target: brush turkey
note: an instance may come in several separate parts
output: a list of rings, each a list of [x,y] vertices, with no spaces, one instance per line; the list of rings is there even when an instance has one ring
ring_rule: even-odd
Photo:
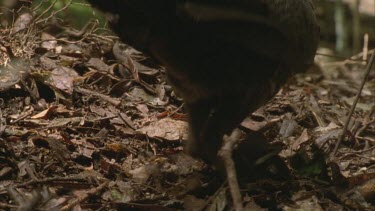
[[[223,135],[231,132],[249,113],[254,111],[272,98],[289,77],[296,73],[305,71],[313,62],[319,39],[319,29],[310,0],[88,0],[92,5],[105,13],[112,28],[124,42],[154,58],[166,67],[168,79],[176,91],[183,99],[189,115],[190,139],[185,147],[190,154],[204,159],[210,162],[216,162],[217,152],[221,145]]]

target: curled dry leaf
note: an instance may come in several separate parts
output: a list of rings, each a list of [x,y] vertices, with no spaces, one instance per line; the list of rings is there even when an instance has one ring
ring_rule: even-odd
[[[140,129],[138,131],[147,135],[150,137],[156,138],[160,138],[164,140],[172,141],[187,140],[188,131],[187,130],[187,123],[183,121],[175,120],[169,118],[165,118],[158,121],[154,122],[151,123],[151,124]]]

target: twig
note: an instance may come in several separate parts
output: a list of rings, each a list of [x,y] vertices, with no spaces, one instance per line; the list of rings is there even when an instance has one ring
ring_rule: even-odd
[[[177,112],[181,110],[184,105],[184,103],[182,103],[179,107],[167,115],[167,117],[170,117],[177,113]]]
[[[317,52],[316,55],[321,56],[329,57],[332,58],[341,59],[353,61],[363,61],[362,59],[348,58],[344,56],[337,55],[333,55],[324,53]]]
[[[47,9],[42,12],[36,19],[35,17],[35,21],[37,21],[42,18],[46,13],[47,15],[47,12],[51,10],[57,2],[57,0],[54,0]],[[41,3],[43,2],[42,0]]]
[[[239,135],[240,137],[240,132],[238,129],[234,129],[230,136],[224,136],[223,140],[223,144],[218,154],[222,158],[226,170],[228,183],[230,190],[233,202],[234,208],[235,211],[241,211],[243,210],[242,201],[241,195],[237,178],[237,172],[236,174],[235,164],[232,157],[234,147],[240,140]]]
[[[61,181],[85,181],[85,179],[81,176],[73,176],[71,177],[53,177],[41,179],[34,180],[34,179],[31,180],[26,182],[13,185],[14,188],[18,188],[27,186],[31,185],[40,184],[44,184],[52,182]],[[0,188],[0,194],[5,191],[6,191],[7,187],[4,187]]]
[[[54,16],[58,13],[59,13],[63,11],[68,8],[71,4],[73,0],[70,0],[65,6],[58,10],[53,12],[47,17],[43,19],[39,20],[39,18],[41,18],[45,13],[46,15],[46,12],[39,16],[36,20],[36,24],[38,24],[42,22],[45,22]],[[51,9],[56,3],[56,1],[55,1],[47,11]]]
[[[372,107],[369,113],[367,114],[362,123],[363,126],[360,128],[358,130],[355,134],[355,137],[358,138],[362,132],[366,130],[369,126],[375,123],[375,119],[372,119],[371,121],[371,117],[375,112],[375,106],[372,106]]]
[[[93,25],[88,32],[87,29],[89,25],[88,23],[85,27],[80,30],[81,31],[76,34],[72,34],[75,32],[67,32],[72,36],[78,37],[80,36],[84,36],[78,40],[74,41],[72,41],[62,38],[58,38],[42,40],[35,43],[40,43],[52,41],[58,41],[73,44],[79,43],[81,42],[91,35],[93,31],[97,24],[93,24]],[[66,28],[62,27],[60,28],[67,30]]]
[[[364,45],[362,53],[363,52],[362,60],[365,61],[367,60],[368,52],[368,50],[369,36],[367,32],[364,36]]]
[[[113,98],[109,97],[111,96],[106,95],[96,92],[87,89],[81,88],[76,88],[78,89],[74,89],[78,92],[85,95],[89,95],[94,96],[103,100],[112,104],[113,105],[118,106],[121,102],[120,100]]]
[[[75,206],[80,203],[81,203],[86,200],[91,196],[96,194],[104,189],[108,185],[109,181],[107,181],[96,187],[91,189],[84,194],[82,196],[75,199],[67,205],[60,209],[62,211],[70,210]]]
[[[114,43],[114,40],[118,40],[119,38],[115,36],[110,36],[108,35],[106,36],[94,34],[90,34],[90,38],[91,37],[107,41],[113,43]],[[96,31],[95,29],[93,33],[97,32]]]
[[[37,4],[39,5],[34,6],[32,9],[31,13],[32,13],[34,14],[39,12],[36,10],[39,10],[45,2],[43,1],[41,1]]]
[[[0,202],[0,208],[9,209],[17,210],[15,209],[19,207],[20,206],[9,204],[8,204]]]
[[[353,114],[357,104],[363,88],[367,79],[373,64],[374,63],[375,51],[374,51],[370,59],[366,69],[365,74],[362,81],[359,89],[356,96],[346,121],[341,134],[335,146],[332,156],[333,157],[336,155],[338,148],[340,145],[345,135],[351,118]]]

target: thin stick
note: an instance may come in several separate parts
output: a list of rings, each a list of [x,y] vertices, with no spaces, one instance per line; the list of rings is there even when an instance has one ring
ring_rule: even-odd
[[[333,55],[319,52],[317,52],[316,55],[320,56],[331,57],[329,58],[343,59],[353,61],[362,61],[362,59],[358,59],[348,58],[344,56],[337,55]]]
[[[42,15],[39,16],[37,20],[36,18],[36,24],[40,23],[44,21],[45,22],[47,22],[47,20],[55,16],[56,14],[65,10],[72,4],[73,0],[70,0],[65,6],[58,10],[53,12],[47,17],[43,19],[39,20],[40,17],[41,19]],[[56,1],[55,1],[52,6],[54,6],[56,3]]]
[[[237,172],[236,174],[235,164],[232,157],[234,147],[239,141],[240,143],[240,132],[238,129],[234,129],[230,136],[224,136],[223,140],[223,144],[218,154],[222,159],[223,160],[227,175],[227,179],[232,198],[233,202],[234,210],[237,211],[242,211],[243,209],[242,203],[242,199],[237,178]]]
[[[100,192],[105,188],[106,188],[109,182],[107,181],[101,184],[97,187],[93,188],[89,190],[85,193],[81,195],[81,196],[74,199],[66,205],[59,210],[63,211],[66,211],[71,210],[77,205],[87,200],[89,197],[99,193]]]
[[[369,74],[373,64],[374,63],[375,51],[372,54],[372,55],[367,66],[367,68],[363,79],[360,87],[355,98],[348,116],[344,126],[343,129],[343,130],[335,146],[332,156],[333,157],[336,155],[338,148],[343,140],[345,135],[351,118],[353,114],[364,86]]]

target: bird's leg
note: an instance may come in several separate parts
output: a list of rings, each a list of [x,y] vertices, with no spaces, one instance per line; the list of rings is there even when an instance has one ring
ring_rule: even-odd
[[[207,137],[207,129],[210,123],[209,119],[212,112],[212,100],[202,100],[192,103],[186,103],[185,105],[188,111],[189,117],[189,130],[190,128],[189,139],[185,146],[185,151],[192,156],[201,158],[206,161],[213,162],[213,159],[208,159],[216,156],[216,152],[214,148],[217,148],[212,146],[205,140]]]
[[[232,132],[233,129],[237,127],[249,110],[247,104],[244,100],[243,96],[235,96],[233,94],[220,97],[221,101],[217,98],[213,98],[202,100],[198,102],[187,104],[187,108],[189,113],[190,135],[190,139],[186,146],[186,151],[193,156],[199,157],[212,164],[222,166],[217,157],[217,153],[221,146],[224,135]]]

